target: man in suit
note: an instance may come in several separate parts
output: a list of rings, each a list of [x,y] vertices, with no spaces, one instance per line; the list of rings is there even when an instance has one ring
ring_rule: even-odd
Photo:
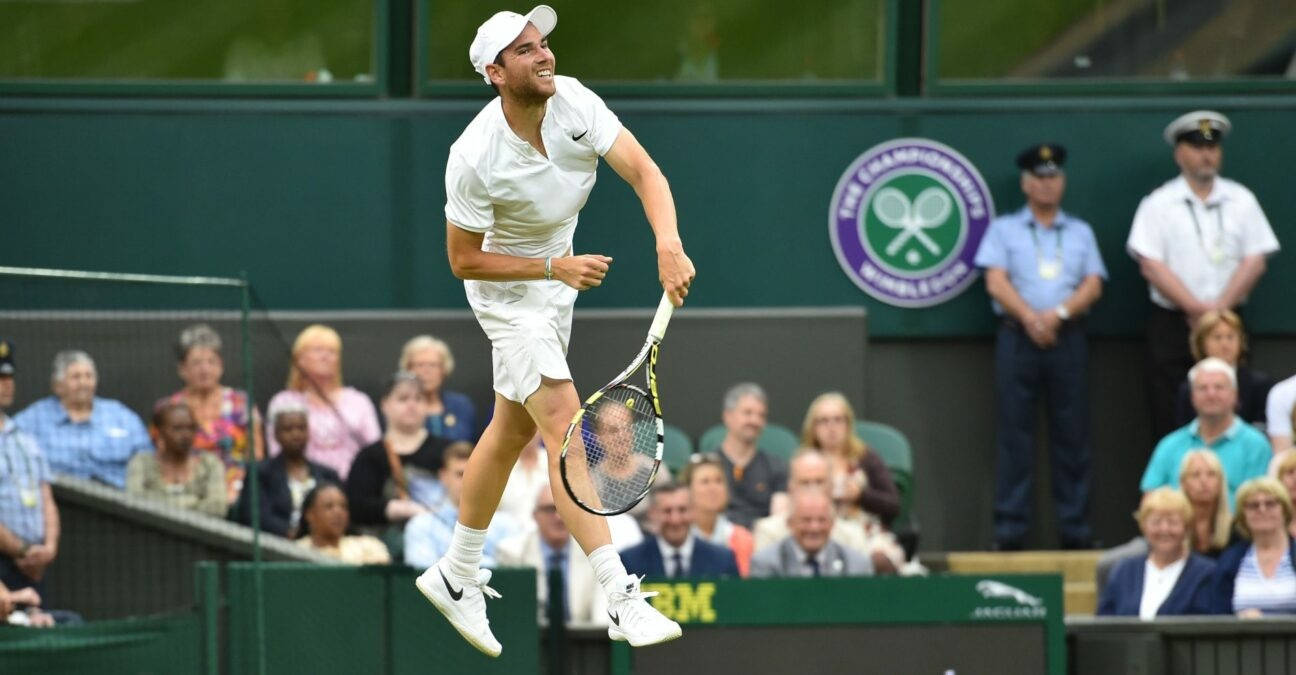
[[[668,577],[672,578],[720,576],[739,577],[739,572],[735,556],[730,549],[700,539],[692,534],[693,519],[688,489],[684,486],[673,482],[654,488],[651,494],[649,518],[658,534],[654,536],[648,536],[639,544],[621,551],[621,557],[628,573],[653,577]]]
[[[821,490],[803,489],[794,493],[792,511],[788,518],[788,524],[791,534],[776,544],[758,550],[752,558],[751,578],[774,577],[871,576],[875,569],[869,558],[832,540],[829,535],[833,525],[833,505],[830,497]]]
[[[525,533],[500,542],[496,553],[500,565],[533,567],[537,570],[538,580],[537,586],[540,612],[545,615],[549,586],[548,576],[555,568],[561,571],[565,591],[563,611],[566,623],[587,624],[606,626],[608,622],[606,595],[600,591],[592,567],[558,514],[550,488],[546,484],[538,490],[533,513],[536,528]]]

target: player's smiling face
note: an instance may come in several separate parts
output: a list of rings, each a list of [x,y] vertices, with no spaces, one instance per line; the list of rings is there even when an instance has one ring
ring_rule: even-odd
[[[504,92],[524,101],[543,101],[554,94],[555,57],[548,45],[548,41],[533,24],[529,23],[520,35],[499,54],[503,65],[497,70],[488,66],[492,75],[492,81]]]

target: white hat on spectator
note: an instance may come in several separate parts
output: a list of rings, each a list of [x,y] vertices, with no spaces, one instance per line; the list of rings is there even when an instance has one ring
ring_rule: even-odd
[[[528,23],[534,24],[544,38],[555,28],[557,21],[556,11],[544,4],[535,7],[524,15],[509,11],[500,11],[481,24],[469,49],[470,61],[477,72],[482,75],[486,83],[490,84],[490,79],[486,72],[486,66],[494,62],[502,50],[515,40],[525,28]]]

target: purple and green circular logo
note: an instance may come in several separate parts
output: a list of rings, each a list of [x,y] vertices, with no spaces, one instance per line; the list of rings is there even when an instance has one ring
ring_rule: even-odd
[[[965,290],[977,277],[974,255],[994,213],[992,198],[981,175],[970,161],[948,146],[928,139],[904,138],[877,145],[859,156],[844,172],[835,189],[830,206],[829,229],[833,249],[842,268],[856,285],[878,300],[900,307],[927,307],[947,301]]]

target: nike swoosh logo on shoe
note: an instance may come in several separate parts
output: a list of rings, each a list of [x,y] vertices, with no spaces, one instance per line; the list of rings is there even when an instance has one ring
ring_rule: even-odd
[[[610,619],[615,625],[619,626],[619,616],[610,612],[608,614]]]
[[[588,132],[588,130],[582,132],[578,135],[573,135],[572,138],[573,141],[578,141],[585,136]]]
[[[462,588],[457,591],[452,587],[442,571],[438,567],[438,571],[449,594],[454,601],[459,601],[463,595],[463,590]]]

